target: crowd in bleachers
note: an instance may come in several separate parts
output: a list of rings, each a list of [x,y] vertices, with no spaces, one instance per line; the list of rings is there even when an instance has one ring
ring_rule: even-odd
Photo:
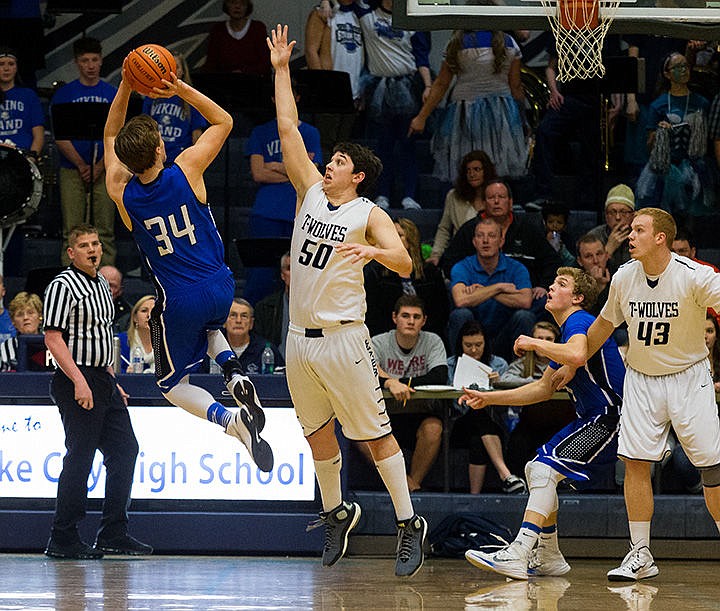
[[[466,353],[493,369],[492,383],[508,386],[537,378],[547,364],[528,355],[517,361],[512,348],[518,334],[559,337],[543,307],[558,266],[580,266],[595,278],[601,290],[594,314],[600,312],[613,273],[628,259],[629,224],[636,208],[656,205],[673,213],[681,229],[673,245],[674,251],[698,261],[698,240],[720,205],[720,84],[716,53],[701,53],[709,44],[646,36],[614,41],[616,52],[647,59],[647,86],[644,94],[616,92],[607,115],[616,146],[600,150],[600,97],[557,82],[557,56],[551,50],[547,73],[547,104],[537,122],[525,97],[521,75],[524,32],[460,31],[452,33],[440,66],[429,64],[429,34],[393,29],[391,0],[323,0],[308,16],[303,47],[308,70],[345,71],[353,109],[344,113],[317,112],[301,117],[300,127],[310,159],[321,168],[336,142],[353,137],[373,148],[385,166],[373,201],[390,212],[414,266],[406,279],[373,262],[366,266],[367,322],[380,354],[386,347],[387,390],[403,404],[416,382],[451,384],[456,358]],[[103,273],[111,285],[126,372],[153,372],[152,350],[147,320],[154,301],[143,284],[129,297],[123,296],[123,275],[145,273],[124,265],[117,254],[122,232],[105,188],[102,144],[70,136],[54,137],[36,92],[17,81],[21,58],[13,49],[0,46],[0,138],[32,159],[45,155],[44,172],[58,174],[61,219],[54,224],[48,200],[28,223],[52,238],[90,217],[103,240]],[[224,236],[278,239],[291,236],[296,196],[285,171],[275,119],[252,126],[242,120],[223,158],[213,166],[239,191],[232,196],[250,210],[246,228],[239,215],[225,215]],[[237,265],[238,295],[225,329],[248,374],[262,372],[262,349],[271,344],[276,367],[283,364],[290,278],[287,254],[278,260],[270,255],[263,266]],[[513,472],[527,457],[504,458],[511,437],[524,431],[505,414],[458,413],[460,430],[452,439],[469,450],[468,482],[471,492],[481,492],[488,463],[495,467],[505,492],[523,492],[524,484]],[[227,19],[210,30],[204,73],[238,72],[269,77],[270,65],[263,22],[251,19],[251,0],[224,0]],[[101,79],[102,49],[99,41],[84,37],[73,44],[78,78],[57,89],[49,103],[112,102],[116,89]],[[179,99],[147,100],[141,107],[159,122],[170,164],[179,152],[197,139],[206,121]],[[0,302],[0,370],[14,369],[16,334],[39,332],[40,296],[20,292],[9,304],[9,318]],[[407,422],[406,441],[415,450],[407,477],[412,490],[420,488],[438,453],[442,420],[433,414]],[[705,331],[716,383],[720,391],[716,313]],[[581,198],[557,188],[557,177],[576,170]],[[439,370],[414,354],[430,335]],[[244,146],[242,165],[223,169],[233,146]],[[421,169],[432,164],[432,188],[423,194]],[[612,157],[615,169],[600,180],[603,155]],[[411,330],[401,326],[408,310],[419,317]],[[46,132],[57,148],[57,159],[47,158]],[[186,61],[178,55],[179,77],[191,78]],[[209,185],[209,195],[229,197],[229,191]],[[63,245],[52,265],[67,264]],[[627,342],[620,328],[614,336],[621,346]]]

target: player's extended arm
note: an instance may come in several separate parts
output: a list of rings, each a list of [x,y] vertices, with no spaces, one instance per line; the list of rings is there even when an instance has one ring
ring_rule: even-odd
[[[600,348],[613,332],[615,327],[611,322],[599,315],[588,330],[587,337],[587,347],[586,360],[590,358]]]
[[[322,176],[316,167],[309,158],[304,142],[298,128],[298,113],[294,95],[292,91],[289,62],[296,41],[288,42],[288,26],[277,25],[267,40],[272,64],[275,69],[275,99],[278,128],[284,161],[288,176],[297,193],[298,199],[298,207],[303,200],[309,187],[321,180]]]
[[[177,157],[175,162],[183,171],[194,191],[201,201],[206,201],[206,195],[203,174],[218,154],[232,130],[233,122],[231,115],[215,102],[191,86],[171,75],[173,81],[163,81],[167,86],[158,97],[170,97],[177,95],[200,113],[208,121],[209,125],[193,145],[183,150]]]
[[[120,161],[115,153],[114,145],[117,136],[125,121],[131,89],[126,80],[122,78],[117,92],[109,110],[104,129],[104,154],[106,177],[106,186],[108,194],[118,206],[122,214],[122,196],[124,189],[132,174]],[[131,227],[125,213],[123,220],[128,228]]]
[[[555,385],[552,380],[553,369],[547,366],[541,378],[530,383],[513,389],[493,391],[479,391],[463,388],[464,394],[458,399],[460,403],[464,403],[475,409],[480,409],[491,405],[518,406],[529,405],[549,400],[556,389]]]
[[[521,356],[527,351],[532,350],[558,363],[565,364],[575,368],[583,366],[586,361],[587,347],[587,338],[584,334],[578,333],[569,338],[565,343],[552,342],[522,335],[517,338],[514,346],[514,350],[517,355]]]
[[[376,251],[372,258],[404,278],[410,277],[412,270],[412,261],[407,250],[403,245],[398,234],[393,221],[386,212],[376,206],[371,211],[368,219],[367,232],[368,241],[374,246]]]

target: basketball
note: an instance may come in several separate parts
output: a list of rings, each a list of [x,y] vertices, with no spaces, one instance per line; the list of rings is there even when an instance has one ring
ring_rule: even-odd
[[[127,55],[126,69],[129,82],[132,89],[144,95],[153,94],[153,87],[163,88],[162,79],[170,80],[170,73],[176,73],[177,68],[175,60],[171,52],[162,46],[154,44],[148,44],[137,47]]]

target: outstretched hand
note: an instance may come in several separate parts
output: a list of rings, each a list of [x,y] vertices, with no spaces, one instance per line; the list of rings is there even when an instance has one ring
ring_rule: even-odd
[[[296,41],[288,42],[288,25],[283,26],[278,24],[275,29],[271,30],[270,35],[266,40],[270,53],[271,63],[276,70],[289,65],[290,60]]]

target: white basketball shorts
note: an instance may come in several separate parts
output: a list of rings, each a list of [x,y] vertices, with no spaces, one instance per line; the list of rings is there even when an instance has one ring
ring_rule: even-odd
[[[720,464],[720,423],[713,382],[710,374],[708,360],[703,360],[678,373],[660,376],[648,376],[629,367],[626,371],[617,455],[637,460],[660,461],[670,449],[667,441],[671,425],[692,464],[698,467],[707,467]]]
[[[322,337],[307,337],[304,330],[291,325],[287,338],[286,353],[286,372],[289,389],[297,415],[305,436],[317,431],[334,417],[340,422],[344,434],[348,439],[361,441],[378,439],[392,432],[377,374],[377,364],[368,330],[363,323],[355,323],[322,330]]]

